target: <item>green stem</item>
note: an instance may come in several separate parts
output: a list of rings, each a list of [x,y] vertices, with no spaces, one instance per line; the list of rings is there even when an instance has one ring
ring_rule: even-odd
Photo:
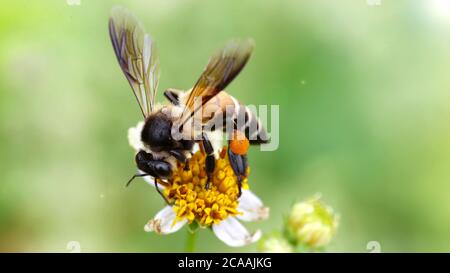
[[[196,231],[192,231],[189,229],[187,229],[186,247],[186,252],[191,253],[195,252],[196,241],[197,237],[197,233]]]

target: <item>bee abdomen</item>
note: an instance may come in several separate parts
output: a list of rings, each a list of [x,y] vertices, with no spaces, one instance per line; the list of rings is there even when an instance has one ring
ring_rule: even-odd
[[[215,112],[206,119],[210,120],[204,125],[204,130],[222,130],[230,136],[236,130],[243,132],[251,144],[260,144],[269,142],[266,130],[256,115],[246,106],[240,103],[233,97],[224,92],[224,96],[217,96],[215,100],[211,100],[215,105],[220,106],[219,110]]]
[[[243,127],[237,129],[240,131],[245,133],[245,135],[250,142],[250,144],[260,144],[269,142],[269,137],[268,139],[267,133],[264,127],[258,117],[247,107],[243,105],[240,105],[241,109],[244,109],[238,115],[244,115],[245,122]],[[238,116],[237,120],[242,117]],[[237,124],[239,125],[239,121]]]

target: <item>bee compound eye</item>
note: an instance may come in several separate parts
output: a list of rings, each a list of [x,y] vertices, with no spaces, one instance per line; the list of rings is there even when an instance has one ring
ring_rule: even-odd
[[[155,171],[157,172],[160,177],[166,177],[170,176],[171,172],[171,165],[168,163],[164,161],[160,161],[162,162],[158,162],[155,167]]]

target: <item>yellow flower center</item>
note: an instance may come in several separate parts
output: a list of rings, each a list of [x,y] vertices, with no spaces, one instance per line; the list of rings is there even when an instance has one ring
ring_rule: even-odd
[[[177,169],[173,172],[173,176],[169,181],[169,185],[164,189],[164,194],[169,200],[174,201],[173,208],[177,216],[175,222],[186,218],[191,224],[194,220],[203,226],[208,226],[212,224],[217,224],[229,216],[234,216],[241,213],[237,211],[239,190],[237,179],[229,162],[225,147],[223,147],[216,162],[215,169],[211,180],[209,190],[206,189],[207,175],[204,168],[206,154],[201,150],[195,153],[188,161],[189,169],[179,163]],[[242,181],[242,189],[248,189],[247,177]],[[247,176],[249,172],[247,168]]]

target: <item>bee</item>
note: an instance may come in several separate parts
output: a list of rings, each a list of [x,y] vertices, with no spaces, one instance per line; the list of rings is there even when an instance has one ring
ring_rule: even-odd
[[[190,90],[184,91],[173,89],[168,89],[163,93],[169,103],[160,107],[156,107],[155,100],[159,78],[159,62],[154,43],[150,35],[144,31],[142,24],[127,10],[116,6],[112,11],[109,21],[109,32],[113,48],[119,64],[136,98],[145,121],[141,134],[141,139],[145,147],[136,154],[135,161],[140,172],[132,177],[127,185],[136,177],[152,176],[157,190],[164,198],[156,184],[166,184],[178,162],[188,166],[187,162],[191,155],[194,146],[197,142],[206,154],[205,163],[205,171],[207,175],[207,182],[205,187],[209,188],[211,177],[215,168],[215,160],[213,147],[208,136],[211,132],[220,130],[228,136],[228,157],[239,184],[239,196],[241,192],[241,182],[246,177],[247,161],[247,152],[250,144],[260,144],[268,142],[266,132],[257,117],[244,105],[223,90],[241,71],[249,59],[254,47],[253,41],[249,39],[240,41],[234,40],[229,42],[210,58],[204,70],[197,81]],[[190,126],[193,124],[200,124],[200,126]],[[182,137],[174,137],[175,133]]]

